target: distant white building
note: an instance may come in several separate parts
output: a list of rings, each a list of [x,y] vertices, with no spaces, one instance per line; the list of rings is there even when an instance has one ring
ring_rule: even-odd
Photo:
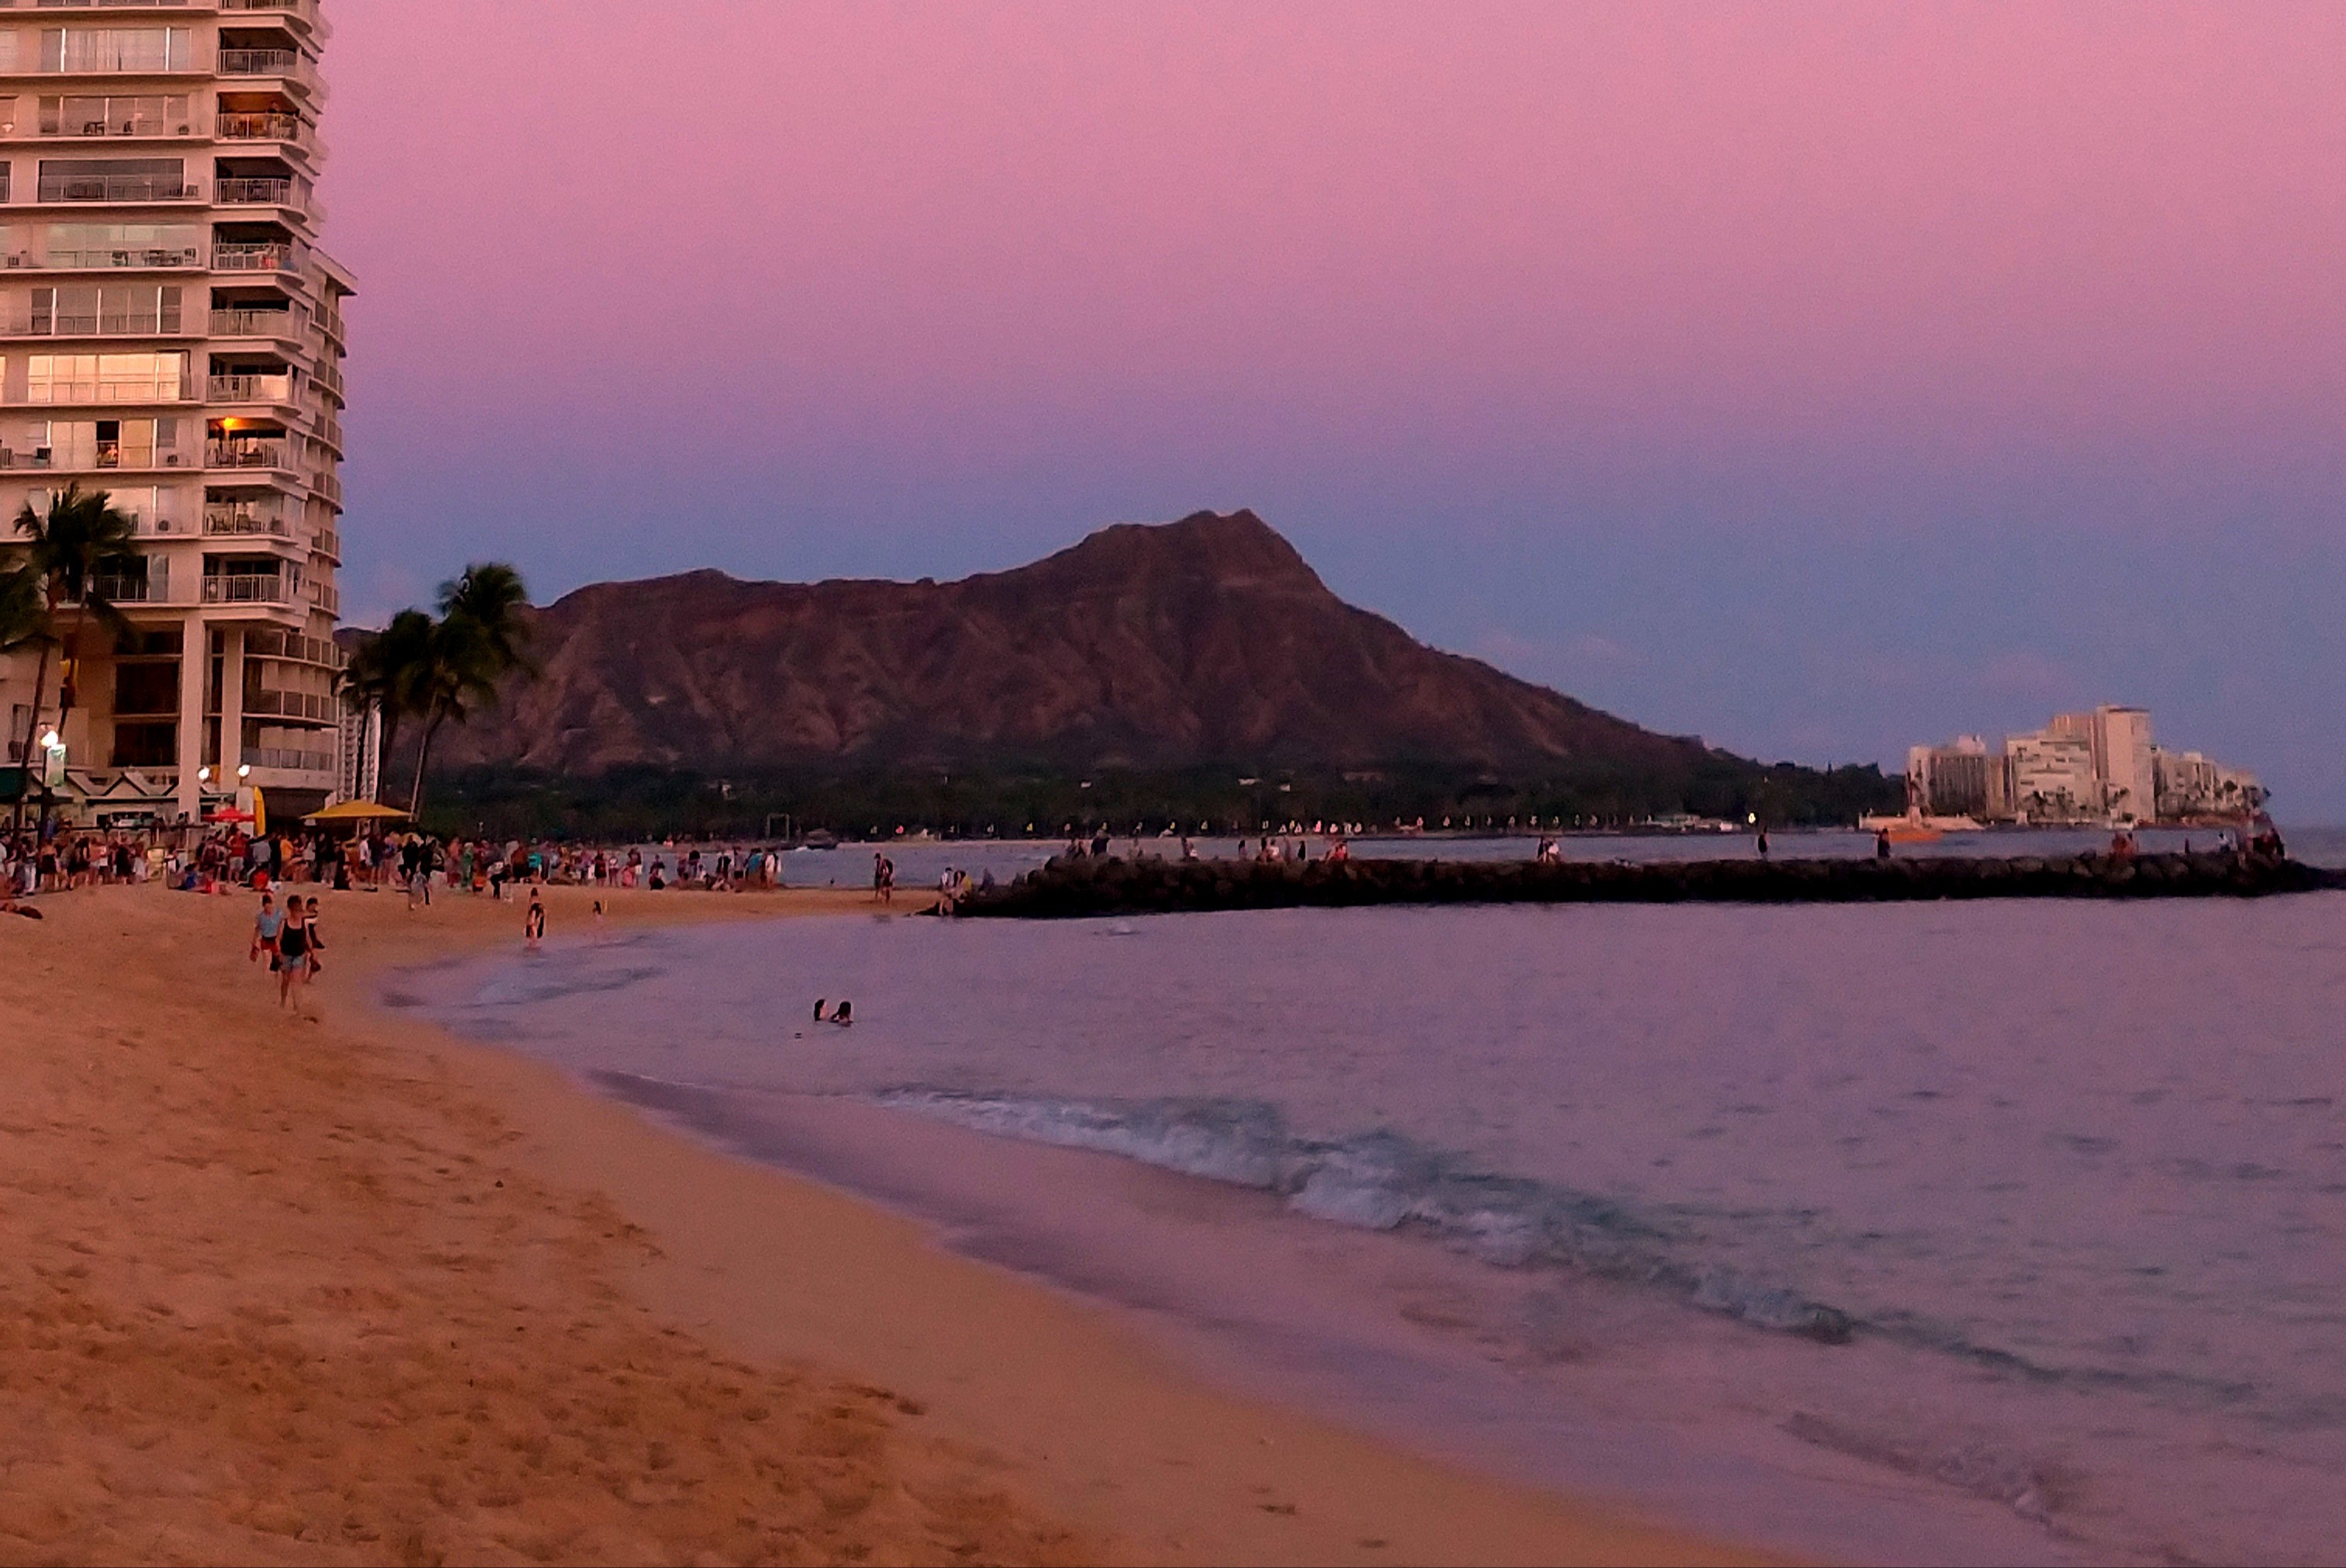
[[[2055,727],[2035,733],[2008,737],[2003,751],[2009,808],[2014,818],[2025,821],[2073,821],[2101,814],[2102,792],[2094,765],[2094,750],[2090,737]]]
[[[2213,761],[2196,752],[2168,753],[2157,747],[2148,710],[2120,705],[2104,705],[2090,710],[2056,715],[2043,730],[2007,737],[1998,748],[1969,735],[1944,746],[1919,746],[1910,749],[1907,772],[1910,806],[1933,816],[1964,816],[1984,820],[2128,823],[2237,817],[2261,808],[2267,796],[2253,774]]]
[[[2178,754],[2154,749],[2153,759],[2159,817],[2172,821],[2215,816],[2230,816],[2260,809],[2267,795],[2254,773],[2229,768],[2195,751]]]

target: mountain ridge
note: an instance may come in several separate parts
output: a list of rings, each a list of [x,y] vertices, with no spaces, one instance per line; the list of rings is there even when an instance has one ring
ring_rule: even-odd
[[[576,776],[632,767],[770,769],[842,765],[1165,769],[1219,763],[1355,768],[1420,764],[1543,775],[1608,771],[1680,777],[1725,759],[1690,738],[1661,736],[1471,657],[1430,647],[1392,621],[1340,599],[1291,544],[1250,511],[1193,514],[1172,524],[1116,524],[1031,564],[944,582],[840,578],[808,584],[746,580],[712,569],[580,587],[531,615],[539,678],[509,684],[494,708],[441,738],[446,768],[509,767]]]

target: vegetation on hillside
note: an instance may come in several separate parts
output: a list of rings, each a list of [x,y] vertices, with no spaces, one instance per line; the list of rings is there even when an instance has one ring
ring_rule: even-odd
[[[587,778],[504,768],[459,769],[435,779],[435,804],[425,823],[437,830],[609,840],[682,835],[779,839],[821,830],[843,839],[892,838],[899,829],[968,838],[1057,836],[1073,830],[1257,831],[1294,822],[1356,822],[1389,829],[1397,822],[1476,830],[1529,826],[1615,827],[1681,814],[1740,821],[1754,814],[1772,826],[1849,824],[1862,813],[1899,809],[1903,786],[1872,766],[1819,769],[1760,765],[1718,754],[1691,778],[1663,779],[1601,769],[1547,778],[1506,778],[1418,765],[1348,772],[1210,767],[1166,771],[955,771],[883,768],[729,776],[642,767]]]

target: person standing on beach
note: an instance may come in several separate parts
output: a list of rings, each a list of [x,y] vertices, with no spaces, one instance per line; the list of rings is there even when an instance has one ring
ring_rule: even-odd
[[[249,962],[258,962],[265,952],[271,956],[273,971],[283,917],[276,909],[272,896],[264,892],[256,919]]]
[[[291,1007],[299,1014],[300,1005],[294,993],[307,980],[311,961],[306,915],[297,901],[289,901],[284,921],[280,928],[277,951],[272,959],[272,966],[279,977],[280,1007]]]
[[[305,926],[305,942],[308,957],[305,983],[322,972],[322,963],[319,956],[325,945],[321,926],[321,902],[314,894],[302,901],[288,901],[304,902]]]
[[[540,945],[546,932],[546,911],[537,891],[533,889],[530,895],[530,903],[525,921],[525,945],[532,950]]]

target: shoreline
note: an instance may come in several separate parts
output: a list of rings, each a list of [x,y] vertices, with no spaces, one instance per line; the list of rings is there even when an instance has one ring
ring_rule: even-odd
[[[454,897],[412,916],[397,895],[323,891],[329,963],[310,1024],[274,1016],[267,982],[242,962],[250,901],[121,888],[41,901],[49,917],[0,935],[28,976],[20,1005],[48,1022],[17,1065],[42,1084],[17,1116],[5,1179],[30,1197],[6,1221],[22,1338],[13,1385],[76,1400],[74,1441],[55,1442],[68,1409],[20,1396],[15,1441],[43,1480],[0,1511],[0,1547],[11,1554],[351,1560],[406,1556],[943,1560],[1663,1562],[1760,1560],[1562,1497],[1452,1470],[1290,1411],[1214,1392],[1100,1308],[945,1250],[924,1227],[824,1186],[711,1150],[542,1065],[371,1004],[389,970],[479,954],[516,938],[520,906]],[[605,894],[614,926],[869,911],[862,892],[690,897]],[[98,994],[80,966],[107,952],[153,961]],[[589,894],[547,889],[557,937],[576,926]],[[112,1349],[97,1397],[69,1361]],[[189,1334],[201,1340],[209,1370],[178,1368]],[[299,1367],[289,1387],[247,1372]]]

